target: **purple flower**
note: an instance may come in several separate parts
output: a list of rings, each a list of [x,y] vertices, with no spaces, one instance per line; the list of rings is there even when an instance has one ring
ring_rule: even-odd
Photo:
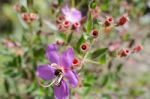
[[[62,12],[65,17],[65,19],[73,24],[77,22],[80,22],[82,18],[82,15],[80,11],[75,8],[69,8],[67,4],[66,6],[62,8]]]
[[[51,63],[51,65],[46,64],[44,65],[40,65],[37,69],[37,73],[38,77],[39,77],[44,80],[52,81],[54,85],[54,92],[56,99],[67,99],[67,98],[69,95],[69,90],[68,86],[66,82],[66,81],[67,80],[62,78],[67,78],[67,79],[73,87],[76,87],[78,84],[78,78],[76,73],[71,68],[73,61],[75,57],[75,55],[73,49],[74,48],[70,48],[66,51],[60,56],[58,52],[58,46],[55,44],[50,44],[47,49],[46,51],[46,55],[49,60]]]

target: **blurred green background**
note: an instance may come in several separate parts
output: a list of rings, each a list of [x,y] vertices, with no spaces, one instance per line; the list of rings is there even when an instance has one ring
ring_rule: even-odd
[[[0,99],[54,99],[52,88],[48,88],[46,89],[39,86],[35,76],[36,65],[46,63],[48,62],[45,57],[45,49],[50,42],[51,44],[54,40],[54,35],[55,31],[52,24],[51,24],[46,21],[54,22],[58,13],[60,8],[54,8],[55,0],[34,0],[33,5],[29,10],[33,12],[37,12],[41,17],[41,21],[33,24],[29,26],[21,20],[21,15],[14,10],[14,6],[17,4],[21,4],[26,6],[25,1],[27,0],[0,0]],[[118,74],[116,74],[115,70],[107,70],[105,65],[100,66],[102,67],[94,66],[92,68],[90,64],[81,74],[81,79],[82,77],[84,86],[72,90],[72,94],[70,99],[129,99],[150,99],[150,60],[149,62],[150,54],[150,5],[150,1],[146,0],[97,0],[99,7],[100,5],[101,12],[107,13],[117,18],[125,12],[128,11],[130,19],[129,24],[127,28],[125,39],[134,40],[138,43],[142,42],[144,49],[141,53],[133,55],[126,59],[114,59],[113,66],[121,67]],[[87,15],[88,4],[88,0],[75,0],[75,6],[81,10],[83,15]],[[112,39],[109,38],[100,40],[105,43],[109,41],[116,39],[113,34]],[[7,44],[10,40],[15,47],[8,47]],[[123,62],[123,67],[121,66]]]

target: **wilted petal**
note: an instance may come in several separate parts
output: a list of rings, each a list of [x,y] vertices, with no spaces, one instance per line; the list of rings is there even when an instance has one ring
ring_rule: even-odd
[[[61,85],[59,86],[55,86],[54,88],[54,92],[56,99],[67,99],[67,98],[69,95],[69,90],[68,86],[66,82],[62,80],[61,83]]]
[[[55,74],[55,68],[47,64],[43,65],[40,65],[37,69],[37,77],[38,75],[41,79],[46,80],[50,80],[54,78],[55,77],[54,72]]]
[[[67,71],[66,75],[65,75],[68,79],[70,83],[73,87],[76,87],[78,84],[78,77],[76,73],[70,70],[68,71]]]
[[[61,58],[61,66],[63,66],[65,68],[70,68],[70,67],[72,64],[75,57],[74,51],[73,48],[69,48],[66,52],[64,52]]]
[[[46,55],[50,62],[53,63],[59,64],[59,57],[60,59],[58,52],[58,46],[55,44],[50,44],[46,50]]]

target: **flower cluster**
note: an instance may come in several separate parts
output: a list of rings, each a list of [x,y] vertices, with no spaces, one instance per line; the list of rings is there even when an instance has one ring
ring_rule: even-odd
[[[132,50],[130,50],[126,48],[127,49],[122,49],[119,54],[121,57],[125,57],[131,54],[132,53],[137,53],[141,51],[142,49],[143,51],[143,46],[139,44],[140,45],[136,45]]]
[[[66,32],[67,30],[74,29],[79,29],[81,27],[81,23],[82,15],[80,11],[75,8],[72,8],[70,9],[67,4],[66,6],[62,8],[62,15],[58,17],[58,19],[56,21],[58,25],[58,29],[61,31],[62,31]]]
[[[22,13],[22,15],[21,15],[23,20],[27,23],[36,22],[34,21],[38,20],[38,15],[34,13]]]

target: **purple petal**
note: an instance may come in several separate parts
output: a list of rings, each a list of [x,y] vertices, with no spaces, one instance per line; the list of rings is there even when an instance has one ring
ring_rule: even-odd
[[[65,75],[68,79],[70,83],[73,87],[76,87],[78,84],[78,77],[76,73],[70,70],[68,71],[67,71],[66,75]]]
[[[67,99],[67,98],[69,95],[69,90],[68,86],[66,82],[62,80],[61,83],[61,85],[59,86],[55,86],[54,88],[54,92],[56,99]]]
[[[47,64],[43,65],[40,65],[37,69],[37,76],[38,76],[44,80],[50,80],[54,78],[55,77],[54,72],[55,74],[55,68]]]
[[[50,62],[53,63],[59,64],[59,57],[60,59],[58,52],[58,46],[55,44],[50,44],[46,50],[46,55]]]
[[[74,8],[71,9],[72,17],[73,18],[75,22],[77,22],[81,21],[82,17],[81,12],[78,10]]]
[[[80,11],[75,8],[69,8],[67,4],[66,6],[62,8],[62,12],[65,17],[66,20],[71,22],[72,24],[76,22],[80,22],[82,18],[82,15]]]
[[[66,52],[64,52],[61,58],[61,66],[63,66],[65,68],[70,68],[70,66],[71,66],[73,61],[75,57],[74,51],[73,48],[69,48]]]
[[[65,16],[70,13],[70,10],[67,4],[66,6],[65,6],[62,8],[62,12]]]

